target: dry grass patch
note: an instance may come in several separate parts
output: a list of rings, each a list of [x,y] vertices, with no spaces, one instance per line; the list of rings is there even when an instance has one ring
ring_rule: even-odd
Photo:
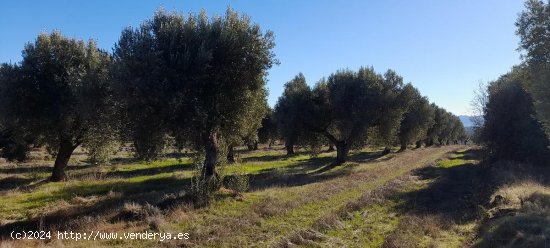
[[[476,246],[479,247],[546,247],[550,242],[550,188],[548,181],[550,177],[550,173],[547,168],[532,166],[527,164],[510,161],[499,161],[491,165],[491,176],[495,184],[498,188],[491,196],[491,203],[484,223],[480,228],[480,238]]]

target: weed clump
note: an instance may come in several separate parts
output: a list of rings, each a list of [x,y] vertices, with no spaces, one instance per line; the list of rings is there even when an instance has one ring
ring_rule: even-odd
[[[148,203],[144,204],[146,205],[141,205],[137,203],[133,202],[128,202],[130,203],[125,203],[120,213],[118,214],[116,219],[128,221],[144,221],[148,219],[146,218],[157,216],[161,216],[162,214],[161,210],[155,206]]]
[[[154,231],[159,231],[163,228],[161,228],[165,222],[165,220],[163,216],[161,215],[158,215],[154,216],[150,216],[146,218],[146,222],[149,226],[150,229]]]

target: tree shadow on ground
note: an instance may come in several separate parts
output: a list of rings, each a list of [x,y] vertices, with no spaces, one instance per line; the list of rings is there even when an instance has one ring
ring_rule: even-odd
[[[0,180],[0,191],[8,190],[17,189],[21,187],[24,187],[30,184],[32,182],[37,180],[33,178],[24,178],[15,176],[11,176],[1,179]]]
[[[448,168],[436,167],[435,166],[425,167],[414,171],[414,175],[419,177],[420,180],[434,180],[427,187],[414,191],[405,192],[397,195],[398,199],[404,199],[404,201],[396,206],[397,211],[421,215],[437,215],[441,216],[445,219],[451,220],[457,223],[466,223],[481,218],[484,214],[484,206],[489,205],[489,200],[493,190],[487,177],[488,173],[487,167],[477,164],[468,163]],[[472,159],[479,157],[480,151],[476,150],[470,150],[464,153]]]
[[[272,168],[263,170],[256,174],[252,174],[250,177],[250,190],[254,191],[274,187],[286,187],[299,186],[315,182],[319,182],[343,175],[352,167],[340,170],[336,173],[329,173],[323,174],[315,172],[309,173],[307,172],[312,170],[317,169],[325,165],[330,164],[333,158],[329,157],[318,157],[308,159],[293,165],[282,168]]]
[[[126,202],[149,203],[165,209],[175,204],[185,203],[188,199],[184,197],[175,197],[172,201],[164,199],[166,195],[179,195],[180,191],[189,187],[191,183],[191,178],[180,178],[174,177],[151,179],[139,182],[116,181],[94,184],[84,183],[70,187],[66,187],[54,192],[29,197],[21,204],[35,204],[39,202],[44,205],[61,200],[66,201],[72,205],[55,211],[48,212],[40,216],[34,216],[27,219],[7,223],[0,226],[0,239],[8,239],[11,231],[32,230],[77,230],[82,227],[85,217],[101,216],[114,217]],[[278,169],[266,169],[257,174],[250,175],[250,187],[251,191],[272,187],[287,187],[303,185],[328,180],[349,174],[357,163],[349,163],[336,170],[324,173],[318,171],[308,172],[329,165],[334,157],[317,157],[299,160],[296,164]],[[131,171],[112,172],[109,176],[125,178],[175,171],[183,169],[181,164],[157,168],[153,168]],[[349,160],[363,162],[377,157],[365,152],[351,155]],[[86,199],[97,199],[90,203],[82,204],[75,202],[75,198]],[[110,194],[119,195],[111,198]],[[188,169],[193,169],[190,165]]]
[[[289,187],[300,186],[312,183],[321,182],[349,174],[357,164],[353,163],[347,163],[336,167],[332,165],[334,157],[315,157],[313,158],[298,160],[297,164],[280,168],[271,168],[260,171],[260,173],[251,175],[250,182],[250,189],[253,191],[274,187]],[[360,152],[350,155],[349,160],[351,162],[362,163],[370,161],[380,157],[380,152]],[[333,171],[330,171],[335,168],[338,168]]]
[[[360,152],[352,153],[352,154],[348,156],[348,161],[346,162],[364,163],[379,159],[389,154],[381,152],[370,152],[362,151]],[[341,166],[341,164],[337,164],[335,160],[333,162],[322,167],[317,170],[316,173],[323,173],[331,170],[339,166]],[[381,160],[386,160],[391,159],[392,156],[387,156],[386,158]]]
[[[152,175],[164,173],[168,173],[178,171],[190,171],[194,169],[193,165],[186,163],[179,163],[174,165],[166,166],[149,168],[133,170],[125,171],[113,171],[105,173],[106,176],[111,177],[130,178],[138,176],[148,175]]]
[[[24,165],[6,168],[0,168],[0,174],[13,174],[36,173],[50,173],[53,169],[53,163],[52,161],[52,165],[48,166],[49,165],[39,165],[41,166],[35,165]],[[94,167],[96,167],[99,165],[87,164],[85,165],[71,165],[66,168],[67,171],[71,171],[80,170],[86,169]]]
[[[109,163],[112,165],[127,164],[134,163],[139,161],[140,160],[134,157],[117,157],[109,160]]]
[[[298,156],[311,154],[310,152],[304,151],[298,151],[291,155],[287,155],[283,153],[279,154],[269,154],[258,156],[253,156],[249,157],[241,158],[242,163],[253,162],[268,162],[287,159],[288,158],[298,157]],[[236,152],[236,155],[239,156],[244,154],[251,153],[252,152]]]
[[[371,161],[382,157],[386,155],[381,151],[369,152],[364,151],[356,153],[352,154],[349,158],[349,161],[353,162],[362,163]]]
[[[93,204],[80,204],[76,203],[73,207],[66,207],[55,211],[49,212],[41,216],[37,216],[22,220],[0,225],[0,240],[5,239],[9,239],[11,231],[36,230],[76,230],[83,227],[83,221],[88,217],[103,215],[116,215],[118,210],[127,202],[134,202],[142,204],[149,203],[155,205],[163,201],[164,197],[168,194],[176,194],[183,189],[189,186],[191,182],[191,178],[186,178],[166,177],[168,178],[152,179],[139,182],[113,182],[97,185],[79,185],[36,197],[29,197],[25,203],[37,202],[54,202],[58,200],[65,200],[68,202],[73,202],[76,195],[82,198],[97,196],[104,196],[109,194],[109,192],[115,192],[119,196],[111,198],[107,197],[94,201]]]
[[[452,153],[458,156],[461,156],[461,159],[468,160],[483,160],[485,155],[484,156],[484,152],[480,149],[471,149],[467,150],[461,151],[456,151]]]

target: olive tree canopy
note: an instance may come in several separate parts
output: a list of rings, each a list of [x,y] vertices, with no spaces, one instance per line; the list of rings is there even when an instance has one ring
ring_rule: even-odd
[[[337,147],[337,157],[333,165],[338,165],[346,161],[350,148],[359,144],[365,144],[369,128],[378,126],[382,130],[389,130],[393,127],[381,127],[386,124],[390,125],[395,122],[390,120],[384,115],[398,112],[399,104],[394,104],[402,86],[402,81],[393,79],[396,74],[387,72],[384,76],[376,73],[372,67],[362,67],[357,71],[341,70],[329,76],[327,80],[321,80],[311,91],[311,105],[304,114],[304,125],[313,131],[323,135]]]
[[[275,45],[271,31],[263,32],[258,25],[251,22],[249,17],[228,9],[224,16],[208,18],[205,12],[184,16],[180,14],[158,11],[152,19],[144,22],[138,29],[128,28],[124,30],[114,52],[118,87],[127,112],[134,143],[141,139],[148,141],[149,146],[162,146],[162,138],[166,133],[176,136],[177,140],[191,143],[195,149],[205,153],[203,173],[206,177],[214,176],[216,164],[220,163],[222,150],[234,140],[242,138],[242,134],[252,126],[258,127],[262,117],[265,110],[264,100],[266,96],[265,82],[268,69],[276,62],[272,50]],[[262,107],[262,111],[255,110]]]
[[[100,138],[111,137],[114,129],[110,122],[113,104],[109,85],[109,67],[112,59],[107,53],[97,48],[94,41],[85,42],[62,36],[58,31],[50,34],[41,33],[34,42],[26,44],[23,53],[23,61],[18,65],[3,65],[0,87],[1,100],[0,109],[1,121],[6,129],[11,130],[27,141],[32,143],[45,146],[56,154],[56,158],[51,179],[56,182],[65,178],[65,169],[75,148],[88,142],[93,142]],[[9,76],[4,75],[7,71],[11,71]]]

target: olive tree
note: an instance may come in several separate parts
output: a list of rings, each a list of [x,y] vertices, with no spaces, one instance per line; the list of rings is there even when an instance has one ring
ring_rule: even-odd
[[[337,147],[337,156],[332,166],[340,165],[347,160],[350,148],[359,144],[364,144],[369,128],[385,124],[384,118],[385,112],[380,110],[395,111],[396,104],[394,104],[395,98],[398,94],[389,92],[399,92],[401,85],[375,72],[372,67],[361,67],[357,72],[349,70],[341,70],[329,76],[327,80],[322,80],[313,87],[310,106],[306,108],[304,125],[310,130],[323,135]]]
[[[386,154],[390,152],[392,147],[398,142],[398,134],[401,122],[411,100],[408,90],[404,86],[402,77],[392,70],[388,70],[384,75],[383,80],[384,89],[382,91],[382,99],[384,99],[386,103],[378,110],[384,114],[379,119],[374,128],[371,128],[370,136],[368,136],[363,141],[371,140],[367,143],[385,147],[383,154]]]
[[[457,144],[461,142],[462,141],[467,139],[466,136],[465,130],[462,122],[459,117],[455,115],[451,115],[451,129],[448,141],[448,144],[453,143],[453,144]]]
[[[299,143],[302,145],[308,131],[304,124],[307,111],[306,108],[310,107],[311,89],[307,84],[304,74],[300,73],[284,85],[284,93],[280,96],[274,109],[274,115],[279,131],[285,142],[285,147],[288,156],[294,154],[294,146]]]
[[[406,113],[405,113],[400,125],[398,137],[401,146],[400,150],[406,150],[408,144],[415,143],[419,148],[421,144],[421,141],[426,139],[428,130],[434,123],[434,110],[431,106],[427,98],[422,96],[418,90],[408,83],[403,90],[403,95],[406,95],[409,100]]]
[[[109,77],[109,68],[111,61],[109,54],[97,48],[94,41],[85,42],[65,37],[58,32],[54,32],[50,34],[41,33],[34,42],[26,44],[23,51],[23,61],[17,65],[11,65],[14,72],[10,80],[4,80],[0,81],[2,103],[0,113],[3,125],[17,133],[27,133],[26,137],[31,137],[34,144],[45,145],[49,150],[54,151],[56,157],[51,178],[52,182],[66,179],[65,169],[74,150],[79,146],[99,137],[111,137],[114,128],[111,124],[112,102]]]
[[[247,147],[249,151],[256,150],[258,149],[259,135],[259,130],[262,124],[262,120],[266,114],[269,108],[266,97],[267,97],[267,91],[258,91],[258,96],[253,98],[249,105],[251,106],[246,109],[246,113],[243,114],[244,118],[239,131],[241,135],[228,136],[228,140],[226,142],[228,143],[227,158],[228,162],[235,162],[234,157],[234,146],[244,143]]]
[[[271,147],[275,141],[279,138],[279,136],[277,128],[277,124],[274,118],[274,114],[272,109],[268,107],[266,114],[262,120],[260,129],[258,129],[258,134],[259,142],[261,143],[268,144],[269,147]]]
[[[488,101],[485,108],[484,121],[481,137],[482,141],[487,147],[491,155],[495,158],[502,158],[534,162],[537,163],[546,163],[550,157],[549,152],[547,147],[550,143],[544,134],[543,128],[539,122],[535,117],[535,108],[533,104],[531,95],[523,88],[524,80],[528,76],[525,68],[517,67],[510,72],[504,75],[489,84],[488,89]]]
[[[129,111],[128,117],[134,133],[146,133],[145,137],[150,137],[149,144],[157,145],[162,144],[162,138],[166,133],[176,136],[180,142],[189,142],[195,149],[204,153],[203,175],[209,178],[217,175],[215,166],[222,161],[220,156],[230,143],[241,136],[243,132],[251,126],[251,122],[261,122],[261,118],[255,118],[256,113],[255,108],[265,108],[260,103],[266,95],[265,86],[267,71],[276,62],[272,50],[275,44],[272,32],[263,32],[258,25],[251,22],[249,17],[228,9],[224,16],[207,17],[205,12],[185,16],[181,14],[158,11],[152,19],[146,21],[138,28],[125,28],[114,51],[119,89]],[[133,99],[137,96],[147,96],[140,100]],[[141,122],[141,118],[146,118],[146,123]],[[133,101],[140,101],[137,106]]]
[[[19,75],[19,66],[7,63],[0,65],[0,110],[4,110],[0,114],[0,157],[6,158],[9,161],[17,160],[19,161],[23,161],[27,159],[30,149],[29,145],[32,141],[32,135],[20,125],[18,125],[19,120],[6,115],[11,107],[8,96],[6,94],[8,89],[10,91],[12,90],[6,87],[12,87],[18,79]]]

